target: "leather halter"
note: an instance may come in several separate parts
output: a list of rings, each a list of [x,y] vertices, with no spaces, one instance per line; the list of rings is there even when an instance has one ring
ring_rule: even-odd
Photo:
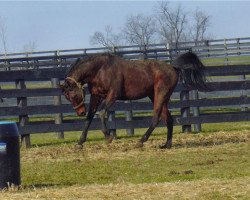
[[[79,82],[77,82],[74,78],[70,77],[66,77],[65,80],[69,80],[73,81],[82,92],[82,95],[83,101],[76,106],[72,108],[75,109],[75,110],[82,106],[84,103],[84,94],[83,93],[84,89],[84,85],[83,85]]]

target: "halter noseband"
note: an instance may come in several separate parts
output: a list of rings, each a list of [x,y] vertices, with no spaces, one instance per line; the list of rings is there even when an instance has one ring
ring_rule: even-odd
[[[84,94],[83,93],[84,89],[84,85],[83,85],[79,82],[77,82],[74,78],[70,77],[66,77],[65,80],[69,80],[73,81],[82,92],[82,96],[83,100],[81,103],[74,107],[72,108],[76,110],[77,109],[83,105],[84,103]]]

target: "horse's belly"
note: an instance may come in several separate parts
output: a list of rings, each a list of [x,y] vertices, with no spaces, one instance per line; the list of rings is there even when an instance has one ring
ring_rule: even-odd
[[[130,85],[124,88],[123,94],[121,95],[123,99],[120,100],[123,100],[129,99],[131,100],[140,99],[148,96],[152,94],[153,92],[153,87],[150,85],[143,83],[137,83],[139,84],[131,85]]]
[[[125,68],[126,70],[124,71],[123,78],[124,82],[123,83],[122,97],[125,99],[131,99],[131,100],[135,99],[139,99],[145,97],[149,95],[153,92],[154,84],[154,79],[152,71],[151,73],[151,68],[143,66],[141,67],[133,67]]]

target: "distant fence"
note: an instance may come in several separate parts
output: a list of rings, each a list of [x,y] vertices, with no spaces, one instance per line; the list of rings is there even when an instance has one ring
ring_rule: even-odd
[[[131,45],[133,46],[122,46],[106,48],[99,48],[77,49],[66,50],[46,51],[34,52],[14,53],[5,55],[0,53],[0,71],[10,70],[33,69],[38,69],[55,67],[55,68],[68,66],[76,59],[80,57],[86,57],[84,56],[99,54],[105,52],[112,52],[121,56],[126,59],[155,59],[169,61],[169,62],[180,53],[189,50],[191,50],[197,54],[201,59],[205,61],[207,65],[226,65],[250,63],[250,36],[245,38],[236,38],[213,40],[209,40],[197,42],[187,42],[179,43],[177,49],[165,44],[153,44],[145,46]]]
[[[83,120],[76,118],[66,120],[65,115],[75,114],[71,105],[67,104],[59,88],[59,82],[64,78],[67,68],[57,68],[14,71],[4,71],[0,72],[0,84],[7,82],[10,84],[15,85],[15,89],[4,89],[0,90],[0,98],[4,98],[4,102],[10,99],[17,101],[15,106],[0,106],[0,117],[4,119],[12,117],[18,118],[19,131],[22,136],[22,141],[25,146],[30,146],[30,134],[38,133],[59,132],[59,137],[63,137],[63,131],[81,131],[83,126]],[[187,90],[184,86],[179,84],[176,88],[170,105],[170,109],[177,112],[174,115],[174,125],[182,125],[183,132],[191,131],[191,125],[194,124],[194,130],[199,131],[202,123],[213,123],[237,121],[250,121],[250,112],[247,108],[250,104],[249,92],[250,88],[250,80],[247,78],[250,74],[250,65],[237,65],[233,66],[215,66],[206,68],[206,73],[214,78],[223,76],[223,78],[228,76],[230,80],[216,81],[212,81],[208,84],[214,91],[206,93],[212,93],[219,91],[225,91],[230,95],[234,91],[239,91],[238,95],[234,95],[220,96],[220,98],[198,98],[203,93],[199,93],[195,90],[191,91]],[[114,133],[116,129],[127,129],[128,134],[133,134],[134,128],[143,128],[148,127],[151,121],[151,117],[143,115],[136,116],[138,112],[151,112],[153,105],[146,99],[141,101],[123,102],[118,102],[114,105],[109,113],[108,126]],[[40,98],[49,97],[53,97],[53,103],[50,105],[29,105],[28,100],[36,97]],[[231,107],[234,106],[235,110],[216,112],[205,112],[199,108],[214,108]],[[52,84],[43,88],[27,88],[27,84],[30,82],[34,83],[38,82],[39,84],[44,81]],[[52,119],[37,121],[29,120],[33,117],[38,115],[53,116]],[[94,119],[90,129],[95,130],[100,128],[100,119]],[[232,81],[232,77],[240,77]],[[158,125],[163,127],[163,124]]]

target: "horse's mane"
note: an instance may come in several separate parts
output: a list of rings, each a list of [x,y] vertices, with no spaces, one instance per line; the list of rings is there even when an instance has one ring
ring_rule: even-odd
[[[113,63],[114,58],[119,56],[116,55],[111,53],[102,53],[104,54],[92,55],[85,55],[87,56],[77,58],[77,60],[72,64],[71,65],[71,66],[68,71],[67,74],[69,74],[73,72],[82,64],[87,62],[94,61],[98,58],[102,57],[106,57],[107,59],[107,63],[111,64],[112,63]]]

